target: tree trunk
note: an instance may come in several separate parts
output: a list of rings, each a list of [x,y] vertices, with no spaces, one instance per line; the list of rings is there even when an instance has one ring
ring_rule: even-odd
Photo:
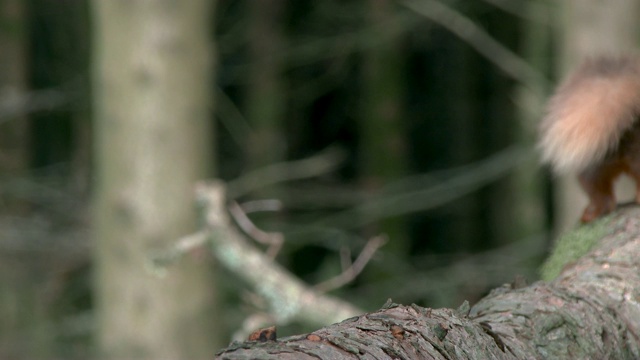
[[[533,156],[524,161],[515,169],[510,191],[505,192],[513,206],[513,211],[510,224],[503,223],[509,230],[513,238],[521,238],[546,231],[544,182],[543,173],[539,167],[539,157]],[[536,0],[522,5],[525,13],[537,20],[521,23],[522,37],[520,53],[522,53],[525,60],[541,73],[546,75],[550,73],[550,44],[552,40],[551,31],[551,9],[548,0]],[[531,78],[528,83],[521,83],[516,86],[517,105],[516,115],[519,119],[515,125],[516,131],[515,135],[518,142],[524,144],[535,144],[537,139],[539,123],[549,91],[548,84],[541,78]]]
[[[26,96],[26,67],[27,61],[26,48],[27,30],[25,18],[26,9],[22,1],[18,0],[3,1],[0,5],[0,44],[3,50],[0,55],[0,177],[6,179],[10,177],[17,178],[25,176],[29,166],[28,161],[28,151],[29,147],[27,115],[14,112],[18,108],[22,97]],[[8,192],[0,190],[0,215],[10,214],[15,216],[20,212],[24,212],[26,204]]]
[[[242,359],[249,358],[274,359],[474,359],[640,359],[640,343],[637,336],[640,330],[640,308],[637,300],[640,283],[640,206],[625,208],[560,240],[557,252],[567,247],[584,247],[586,254],[575,261],[563,255],[556,257],[564,263],[545,266],[564,270],[550,283],[538,282],[526,288],[508,284],[496,289],[470,309],[464,304],[458,309],[435,309],[389,304],[379,311],[355,317],[311,333],[273,341],[236,343],[218,353],[217,359]]]
[[[253,131],[247,140],[245,147],[247,154],[247,170],[251,170],[285,160],[287,147],[284,134],[285,128],[285,98],[283,88],[282,39],[282,15],[285,3],[281,0],[248,1],[250,16],[249,37],[251,67],[250,65],[246,102],[247,116]]]
[[[22,0],[2,1],[0,6],[0,77],[0,177],[3,183],[0,189],[0,219],[3,228],[1,238],[9,243],[22,243],[24,239],[16,239],[16,232],[7,231],[17,219],[27,216],[28,202],[18,197],[10,188],[11,181],[27,177],[29,164],[28,117],[20,112],[20,100],[26,95],[27,33],[26,19],[27,15],[26,6]],[[0,320],[0,358],[15,358],[19,355],[35,357],[50,350],[52,337],[35,330],[46,321],[41,293],[34,281],[37,266],[34,262],[34,255],[26,256],[3,244],[0,253]]]
[[[402,48],[393,37],[397,35],[387,28],[397,15],[395,2],[388,0],[368,0],[369,23],[374,27],[376,39],[385,39],[364,54],[363,93],[362,111],[359,121],[359,154],[361,166],[361,180],[366,191],[375,194],[388,182],[402,178],[407,172],[407,142],[402,113],[405,90],[403,86],[405,68],[403,62]],[[400,256],[408,251],[409,246],[406,221],[399,217],[380,220],[377,229],[369,229],[374,233],[385,233],[391,240],[385,249]]]
[[[189,257],[185,258],[160,277],[149,264],[154,251],[193,231],[196,224],[192,194],[195,181],[206,176],[211,165],[212,135],[210,113],[212,74],[211,32],[212,2],[204,0],[178,2],[165,0],[129,1],[96,0],[93,4],[95,30],[93,80],[95,100],[96,181],[94,222],[96,275],[97,337],[101,354],[108,359],[207,359],[216,347],[216,319],[213,300],[215,282],[210,261]]]

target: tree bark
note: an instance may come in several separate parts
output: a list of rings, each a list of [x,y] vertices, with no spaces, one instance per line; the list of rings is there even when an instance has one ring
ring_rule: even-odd
[[[133,1],[96,0],[93,4],[95,29],[94,68],[96,175],[94,226],[95,236],[97,338],[104,359],[202,359],[210,357],[216,346],[216,325],[213,300],[215,283],[210,262],[187,257],[162,276],[157,276],[150,265],[153,252],[196,229],[196,217],[192,193],[196,181],[210,175],[212,134],[210,113],[212,76],[211,31],[212,1],[198,0],[181,2],[161,0]]]
[[[422,308],[416,305],[406,306],[389,303],[381,310],[349,319],[314,332],[275,341],[235,343],[217,354],[217,359],[242,359],[249,358],[274,359],[485,359],[640,359],[640,304],[640,206],[623,207],[612,215],[559,240],[559,251],[565,243],[586,245],[586,254],[575,261],[564,257],[564,264],[558,264],[562,271],[551,283],[539,282],[527,287],[505,285],[496,289],[470,309],[464,303],[458,310]]]

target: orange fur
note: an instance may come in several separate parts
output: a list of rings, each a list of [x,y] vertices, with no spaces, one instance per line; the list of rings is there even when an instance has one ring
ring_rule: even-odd
[[[616,150],[618,144],[624,133],[632,127],[640,114],[640,58],[635,56],[621,56],[617,57],[599,57],[588,60],[561,84],[549,103],[548,111],[541,125],[541,137],[539,145],[544,162],[550,163],[556,172],[581,171],[603,160],[605,156]]]

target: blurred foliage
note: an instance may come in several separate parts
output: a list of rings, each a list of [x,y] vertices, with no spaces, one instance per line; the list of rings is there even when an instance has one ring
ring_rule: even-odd
[[[251,51],[252,1],[218,1],[213,35],[217,40],[217,66],[215,120],[218,128],[215,149],[219,177],[229,182],[244,177],[252,170],[251,153],[270,151],[256,137],[255,113],[249,117],[248,103],[261,97],[249,88],[261,74],[257,57],[270,58],[270,81],[277,81],[277,125],[279,162],[311,157],[330,147],[344,153],[325,172],[238,190],[235,200],[248,206],[252,200],[277,199],[280,205],[251,211],[248,216],[263,229],[282,232],[287,240],[277,260],[308,283],[318,283],[340,272],[340,251],[348,251],[354,259],[369,237],[385,230],[384,220],[401,218],[406,236],[403,253],[381,248],[356,281],[334,293],[370,311],[379,307],[388,299],[432,307],[454,307],[466,300],[473,302],[495,286],[511,281],[516,273],[533,280],[546,247],[545,234],[524,234],[510,230],[515,218],[509,195],[517,190],[509,177],[531,154],[517,134],[516,82],[460,38],[401,4],[392,2],[383,20],[371,21],[370,8],[377,1],[281,1],[280,30],[269,39],[279,42],[271,54]],[[0,128],[17,121],[26,122],[28,130],[19,143],[29,158],[19,171],[0,168],[0,268],[4,274],[0,279],[0,314],[13,313],[11,327],[0,326],[0,358],[85,358],[91,350],[91,242],[88,235],[91,183],[90,93],[89,89],[91,25],[89,2],[81,0],[28,0],[21,20],[30,29],[20,48],[25,55],[24,83],[6,85],[26,89],[16,112],[0,111]],[[394,51],[392,79],[401,96],[395,99],[401,117],[397,120],[403,165],[396,178],[385,174],[372,189],[365,187],[361,153],[363,142],[362,126],[381,127],[367,110],[374,105],[366,102],[385,96],[385,88],[373,97],[366,87],[372,74],[362,69],[375,51]],[[486,1],[445,1],[514,54],[523,46],[521,35],[529,20]],[[225,311],[224,323],[230,335],[253,309],[236,277],[220,268]],[[279,330],[279,336],[301,331],[303,324]],[[13,30],[13,23],[0,24],[0,31]],[[17,200],[19,205],[4,206]]]

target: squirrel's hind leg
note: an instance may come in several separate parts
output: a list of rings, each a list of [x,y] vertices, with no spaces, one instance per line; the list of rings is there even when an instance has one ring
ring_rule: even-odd
[[[639,118],[635,124],[622,138],[619,147],[619,161],[626,165],[625,173],[626,171],[636,183],[636,203],[640,204],[640,123]]]
[[[635,182],[636,186],[636,190],[635,201],[636,203],[640,204],[640,164],[635,165],[637,164],[633,161],[629,167],[628,173]]]
[[[580,220],[585,223],[590,222],[601,216],[606,214],[614,210],[616,206],[616,202],[613,190],[613,184],[615,179],[622,173],[623,169],[619,164],[612,162],[606,162],[597,166],[591,167],[585,170],[579,174],[579,180],[582,187],[589,197],[589,203],[585,209]]]

